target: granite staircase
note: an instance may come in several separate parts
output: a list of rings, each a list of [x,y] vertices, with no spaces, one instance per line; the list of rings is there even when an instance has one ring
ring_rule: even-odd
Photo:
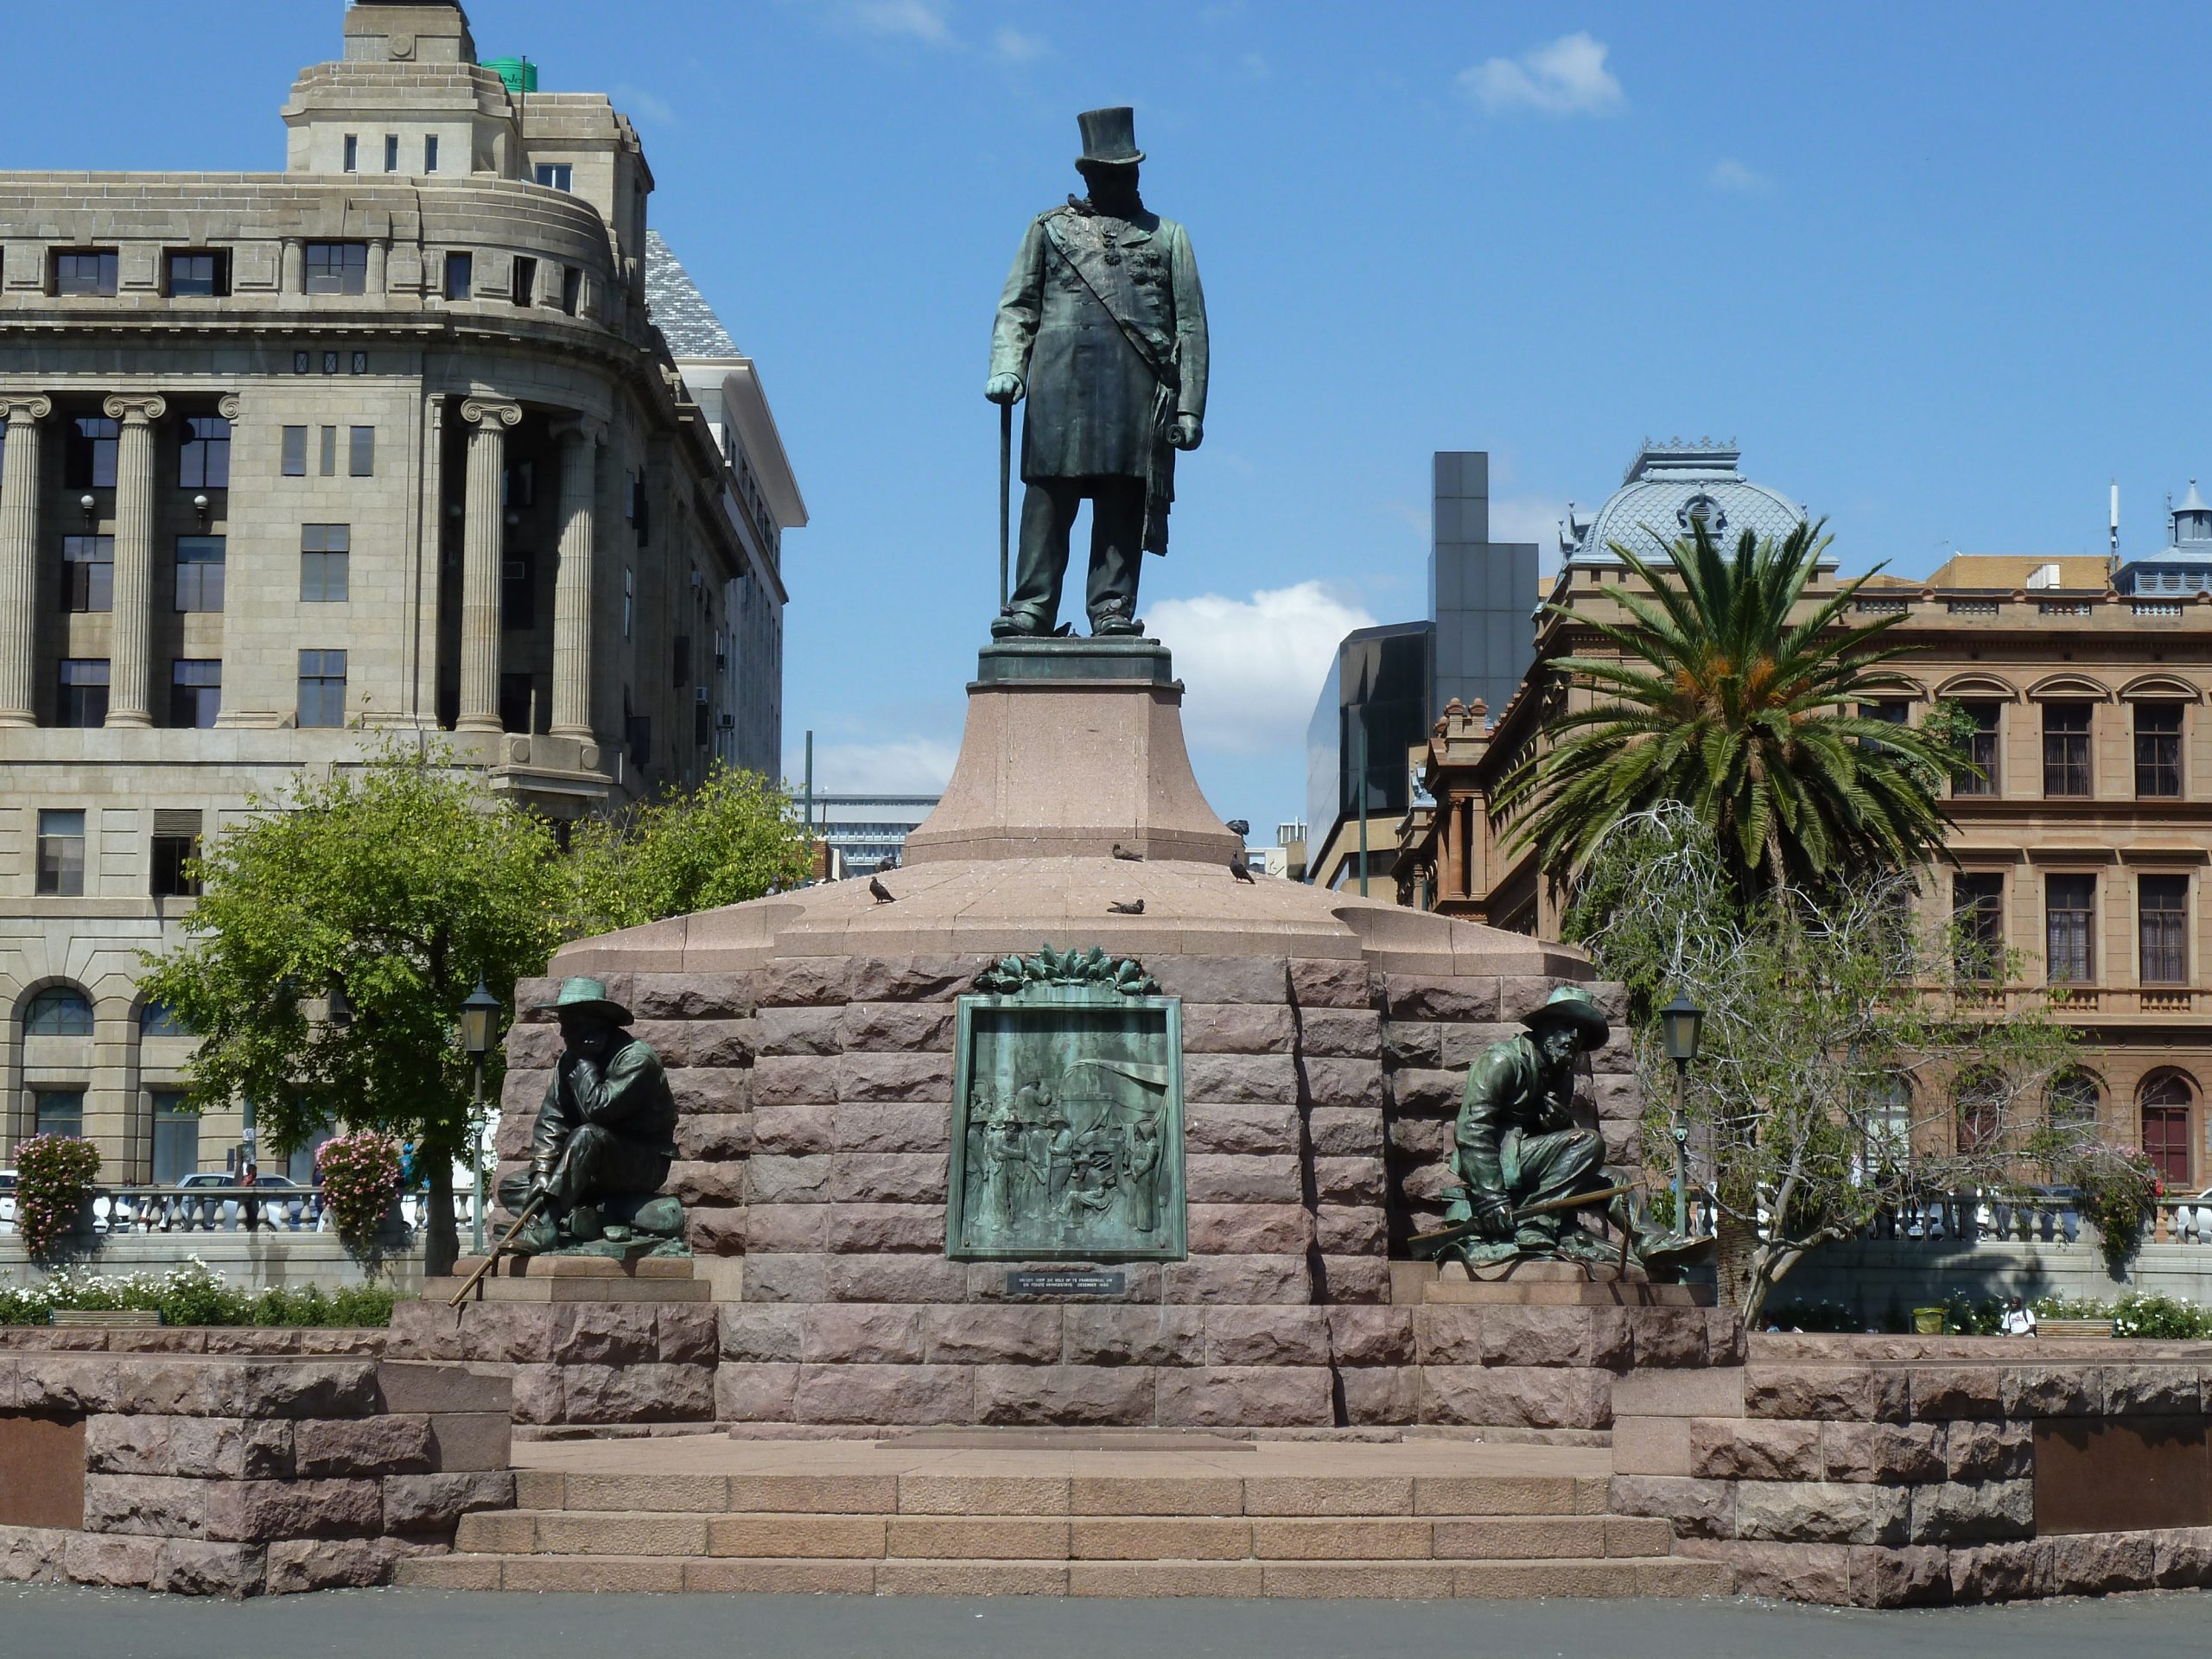
[[[517,1508],[464,1516],[453,1554],[402,1562],[398,1583],[450,1589],[964,1595],[1394,1597],[1685,1596],[1731,1593],[1734,1577],[1726,1564],[1676,1556],[1668,1521],[1609,1513],[1607,1454],[1601,1449],[1426,1443],[1227,1442],[1196,1435],[1185,1450],[1157,1437],[1071,1453],[1020,1441],[995,1447],[852,1442],[734,1446],[709,1440],[552,1444],[528,1450],[550,1465],[519,1471]]]

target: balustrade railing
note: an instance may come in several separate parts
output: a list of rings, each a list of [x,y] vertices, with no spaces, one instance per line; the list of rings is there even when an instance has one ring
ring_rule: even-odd
[[[188,1185],[139,1185],[97,1189],[92,1201],[94,1232],[105,1236],[196,1233],[274,1232],[279,1234],[330,1233],[334,1225],[320,1187],[276,1187],[198,1184]],[[398,1200],[402,1217],[410,1233],[421,1228],[429,1211],[429,1195],[409,1192]],[[456,1227],[466,1231],[474,1222],[474,1193],[463,1188],[453,1194]],[[16,1203],[13,1194],[0,1195],[0,1236],[16,1232]]]

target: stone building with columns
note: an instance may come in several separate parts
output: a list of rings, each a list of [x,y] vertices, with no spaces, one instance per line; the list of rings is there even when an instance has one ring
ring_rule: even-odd
[[[652,178],[634,128],[602,95],[524,91],[483,66],[459,5],[364,3],[345,11],[343,57],[302,71],[285,106],[287,170],[267,175],[0,173],[0,1083],[4,1145],[42,1128],[96,1138],[110,1179],[142,1180],[224,1165],[245,1121],[194,1122],[175,1109],[190,1039],[137,995],[138,952],[176,941],[192,849],[306,769],[343,766],[378,743],[444,743],[497,789],[561,820],[620,806],[664,784],[697,780],[714,760],[779,771],[783,531],[805,517],[757,378],[719,325],[698,348],[703,301],[645,222]],[[672,345],[652,312],[655,292],[680,295],[685,343]]]

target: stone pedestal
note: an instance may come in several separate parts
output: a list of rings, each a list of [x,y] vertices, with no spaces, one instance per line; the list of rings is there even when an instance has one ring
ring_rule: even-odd
[[[1102,858],[1118,847],[1149,859],[1224,863],[1242,845],[1209,807],[1195,779],[1184,742],[1179,712],[1183,691],[1164,646],[1148,639],[1072,639],[1001,642],[982,651],[959,759],[939,806],[905,843],[906,864],[1046,855]]]
[[[1516,1261],[1492,1269],[1471,1269],[1459,1262],[1394,1261],[1389,1265],[1393,1305],[1446,1304],[1506,1306],[1595,1306],[1707,1307],[1714,1304],[1712,1287],[1651,1283],[1642,1269],[1632,1264],[1624,1272],[1610,1265],[1585,1267],[1566,1262]]]

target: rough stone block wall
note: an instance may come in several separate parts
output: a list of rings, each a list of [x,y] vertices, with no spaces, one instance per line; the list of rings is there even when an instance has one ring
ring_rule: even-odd
[[[1616,1428],[1611,1506],[1623,1514],[1665,1517],[1675,1524],[1678,1554],[1730,1562],[1743,1593],[1839,1605],[1897,1607],[2212,1585],[2212,1526],[2039,1535],[2034,1432],[2037,1421],[2111,1423],[2137,1417],[2203,1424],[2212,1345],[1753,1337],[1742,1370],[1635,1383],[1624,1391]]]
[[[525,1428],[660,1426],[713,1422],[718,1330],[715,1304],[703,1302],[589,1301],[555,1304],[473,1301],[455,1310],[440,1295],[395,1307],[391,1352],[411,1358],[512,1367],[513,1421]]]
[[[384,1583],[401,1557],[448,1550],[462,1513],[513,1504],[508,1382],[448,1366],[388,1363],[361,1357],[256,1358],[18,1346],[0,1353],[0,1441],[29,1422],[82,1423],[85,1433],[82,1527],[0,1526],[0,1580],[59,1582],[238,1597]]]

